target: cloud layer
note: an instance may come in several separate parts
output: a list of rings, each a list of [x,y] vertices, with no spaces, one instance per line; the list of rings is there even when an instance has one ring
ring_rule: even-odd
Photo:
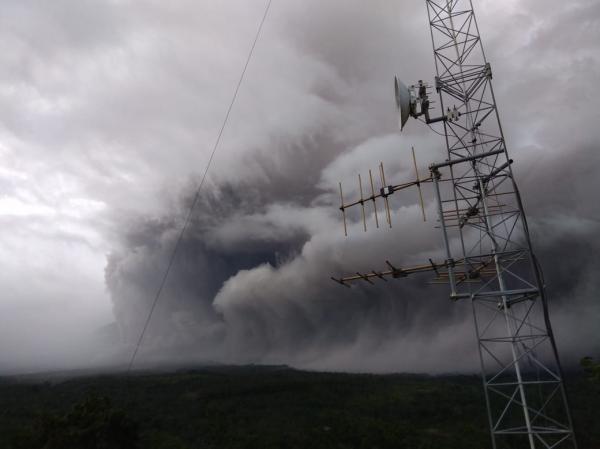
[[[410,146],[415,145],[421,167],[443,157],[443,140],[415,122],[399,137],[389,82],[396,73],[409,82],[434,77],[424,2],[355,1],[309,2],[274,2],[211,173],[140,351],[140,363],[201,361],[289,363],[300,367],[378,371],[453,371],[477,369],[478,360],[468,304],[451,304],[443,287],[426,285],[426,277],[349,290],[330,282],[329,275],[381,268],[386,258],[402,265],[436,256],[441,236],[435,227],[431,192],[426,191],[429,221],[422,224],[416,196],[410,191],[393,201],[393,228],[362,231],[355,221],[346,240],[338,214],[337,181],[343,181],[348,198],[355,193],[356,174],[384,162],[389,177],[398,181],[411,178]],[[2,369],[124,362],[130,354],[152,302],[264,8],[264,1],[230,1],[214,4],[206,2],[81,2],[62,1],[51,8],[35,1],[10,3],[3,18],[0,97],[5,105],[1,130],[3,250],[12,267],[2,275],[12,291],[3,304],[6,320]],[[598,94],[591,88],[600,73],[598,6],[595,1],[506,3],[499,11],[496,3],[482,0],[475,5],[494,79],[504,127],[552,297],[552,310],[560,347],[569,361],[600,350],[594,327],[600,317],[600,309],[593,293],[600,286],[594,275],[600,212],[593,194],[600,187],[593,171],[600,140]],[[113,319],[117,325],[104,331],[118,336],[100,344],[83,337]]]

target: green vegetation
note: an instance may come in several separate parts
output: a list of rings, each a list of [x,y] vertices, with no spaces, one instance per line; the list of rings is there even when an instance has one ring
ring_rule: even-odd
[[[66,413],[43,414],[36,417],[33,429],[29,432],[23,429],[13,438],[12,445],[16,448],[29,448],[62,449],[68,448],[97,449],[111,448],[118,449],[135,449],[139,441],[137,425],[127,418],[125,412],[114,408],[109,398],[90,393]]]
[[[589,380],[596,383],[600,384],[600,362],[595,362],[593,358],[589,357],[585,357],[581,360],[581,364]]]
[[[0,418],[0,449],[88,449],[137,448],[152,449],[331,448],[482,449],[490,446],[480,378],[472,376],[434,377],[405,375],[364,375],[303,372],[281,367],[220,367],[170,374],[139,374],[128,378],[118,375],[81,378],[51,384],[12,379],[0,380],[0,400],[3,406]],[[588,379],[576,375],[568,384],[581,449],[600,448],[600,415],[596,413],[600,404],[600,396]]]

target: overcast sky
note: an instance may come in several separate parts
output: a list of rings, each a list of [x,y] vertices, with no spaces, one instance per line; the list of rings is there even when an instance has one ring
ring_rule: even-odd
[[[421,168],[444,157],[443,140],[415,120],[399,135],[393,97],[393,75],[410,83],[435,76],[424,0],[274,0],[189,230],[140,352],[140,363],[165,362],[286,363],[305,368],[374,371],[465,371],[478,367],[469,305],[449,303],[446,290],[426,285],[426,279],[347,290],[328,281],[330,275],[382,267],[386,259],[407,263],[438,255],[440,236],[433,219],[423,225],[415,196],[410,193],[392,201],[395,228],[359,232],[360,224],[351,225],[350,238],[344,238],[338,210],[337,181],[345,182],[350,196],[357,174],[384,162],[390,178],[400,181],[411,178],[410,146],[415,146]],[[139,0],[7,0],[0,11],[0,275],[0,372],[125,364],[146,317],[195,188],[203,171],[265,7],[266,0],[179,1]],[[600,353],[599,193],[600,95],[600,3],[595,0],[474,0],[486,53],[494,71],[494,84],[508,146],[532,225],[534,243],[546,272],[559,348],[567,361]],[[431,192],[425,191],[429,217],[435,217]]]

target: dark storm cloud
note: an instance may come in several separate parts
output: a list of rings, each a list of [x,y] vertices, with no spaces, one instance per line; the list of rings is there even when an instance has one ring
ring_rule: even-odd
[[[357,193],[356,175],[384,161],[389,178],[400,181],[412,178],[410,146],[416,146],[420,167],[443,158],[443,140],[414,121],[398,136],[391,83],[395,73],[410,84],[418,79],[432,80],[434,72],[424,1],[309,0],[300,2],[274,2],[220,148],[140,352],[139,363],[204,361],[289,363],[301,367],[386,371],[443,371],[476,369],[478,365],[469,304],[449,302],[445,287],[427,285],[428,277],[346,289],[330,281],[328,276],[382,268],[386,258],[400,265],[441,257],[431,192],[426,190],[428,222],[423,226],[414,191],[393,200],[393,229],[375,229],[372,218],[368,234],[354,221],[344,239],[339,216],[337,182],[343,181],[348,199]],[[24,231],[6,233],[3,257],[16,261],[2,280],[8,285],[20,285],[3,305],[16,324],[4,327],[3,342],[26,341],[26,351],[11,351],[0,366],[34,366],[40,353],[57,364],[127,362],[167,264],[264,7],[262,0],[221,2],[108,1],[104,2],[9,2],[1,15],[2,127],[0,184],[13,212],[3,225]],[[600,73],[597,1],[499,2],[475,1],[488,58],[492,61],[497,96],[510,150],[551,294],[556,333],[570,359],[600,350],[594,327],[600,316],[594,293],[600,287],[595,276],[599,207],[593,197],[598,185],[592,170],[600,142],[598,95],[593,88]],[[94,328],[107,321],[82,314],[101,302],[105,280],[120,341],[85,346],[92,357],[84,356],[74,329]],[[50,329],[35,311],[43,305],[54,311],[61,304]],[[23,322],[39,330],[23,340]],[[38,343],[51,334],[56,342],[51,350]],[[70,357],[59,357],[67,340]],[[37,282],[23,282],[35,274]]]

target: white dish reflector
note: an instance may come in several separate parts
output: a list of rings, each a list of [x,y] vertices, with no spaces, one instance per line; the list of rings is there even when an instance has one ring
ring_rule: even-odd
[[[396,104],[399,114],[399,124],[401,131],[410,117],[411,95],[409,89],[395,76],[395,94]]]

